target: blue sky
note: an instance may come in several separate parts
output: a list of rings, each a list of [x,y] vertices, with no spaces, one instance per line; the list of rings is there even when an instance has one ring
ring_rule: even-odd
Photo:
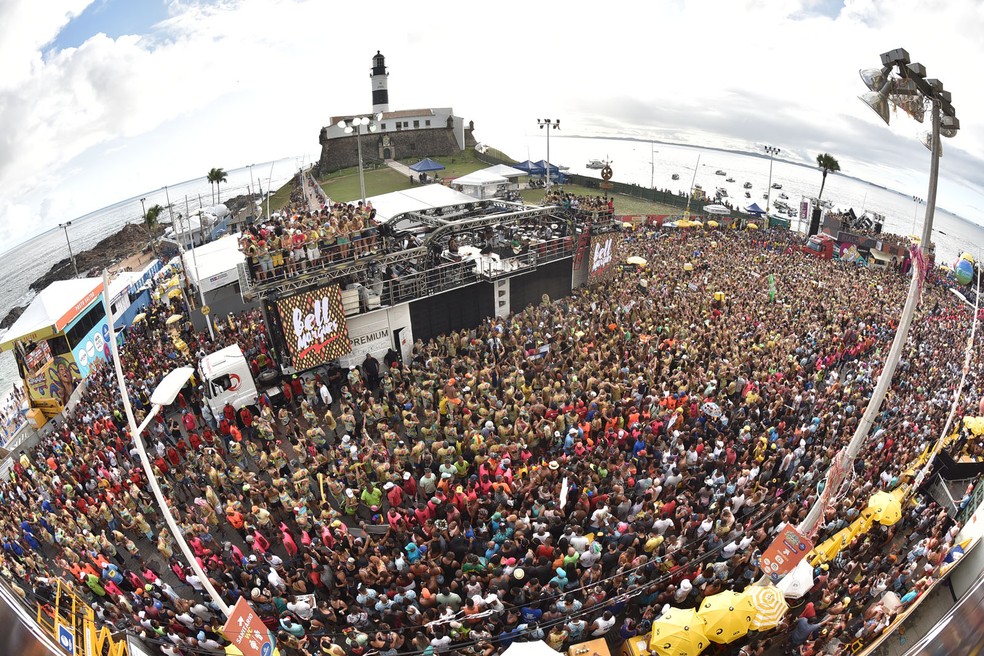
[[[165,19],[169,15],[165,3],[158,0],[96,0],[68,23],[44,49],[45,53],[79,46],[96,34],[103,33],[114,39],[127,34],[142,34],[147,32],[157,23]]]
[[[332,116],[369,110],[369,60],[378,48],[387,56],[394,109],[448,105],[476,124],[478,139],[493,145],[529,131],[533,117],[562,116],[566,134],[628,136],[752,151],[769,142],[807,162],[818,152],[834,153],[847,173],[907,193],[924,195],[927,156],[916,136],[928,127],[898,115],[888,127],[856,99],[864,90],[857,69],[877,65],[879,53],[902,45],[951,91],[963,127],[955,139],[945,141],[939,205],[984,225],[984,87],[979,82],[978,62],[984,61],[984,2],[969,0],[658,0],[621,3],[619,11],[501,0],[477,22],[450,11],[418,12],[404,1],[378,0],[367,14],[362,6],[313,0],[3,0],[0,9],[0,175],[0,242],[12,243],[119,200],[203,173],[216,165],[228,169],[284,157],[317,158],[317,132]]]

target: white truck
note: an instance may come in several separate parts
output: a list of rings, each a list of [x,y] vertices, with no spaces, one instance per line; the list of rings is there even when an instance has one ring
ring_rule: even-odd
[[[202,378],[204,395],[215,417],[221,417],[226,403],[231,404],[236,411],[243,407],[256,404],[258,396],[258,389],[245,356],[238,345],[232,345],[205,356],[200,360],[199,369]],[[273,385],[265,391],[275,406],[281,394],[279,387]]]

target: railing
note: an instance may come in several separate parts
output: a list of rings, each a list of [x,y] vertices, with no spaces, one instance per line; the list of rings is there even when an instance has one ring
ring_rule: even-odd
[[[978,507],[984,502],[984,485],[980,484],[982,479],[978,478],[968,501],[963,507],[957,510],[956,518],[962,525],[966,525],[970,518]]]

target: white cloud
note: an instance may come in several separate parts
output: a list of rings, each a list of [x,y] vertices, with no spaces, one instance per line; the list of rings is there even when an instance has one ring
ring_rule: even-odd
[[[0,235],[14,240],[132,194],[197,175],[214,166],[230,168],[282,156],[317,156],[317,130],[333,115],[369,109],[369,58],[379,48],[388,57],[391,103],[398,107],[453,105],[460,114],[475,121],[483,141],[532,132],[536,116],[562,117],[566,133],[620,133],[752,147],[757,143],[778,142],[801,160],[825,149],[882,183],[925,178],[925,160],[910,143],[920,126],[905,118],[887,128],[855,98],[863,90],[856,69],[877,64],[879,52],[904,45],[951,89],[963,126],[958,138],[946,143],[940,202],[983,223],[981,180],[951,165],[980,169],[984,140],[982,94],[974,65],[983,55],[984,9],[977,1],[848,0],[841,11],[829,0],[768,0],[623,3],[611,11],[504,2],[491,11],[418,11],[402,2],[378,2],[370,9],[309,0],[182,1],[169,3],[169,17],[143,34],[111,38],[97,33],[76,48],[41,53],[64,26],[90,3],[83,0],[41,3],[13,0],[0,5],[0,124],[8,126],[0,140]]]

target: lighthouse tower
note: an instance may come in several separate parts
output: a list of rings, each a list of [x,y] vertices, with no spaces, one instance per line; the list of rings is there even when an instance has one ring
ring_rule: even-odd
[[[386,69],[384,56],[378,50],[372,61],[371,77],[372,93],[373,113],[384,112],[389,112],[387,83],[388,73]]]

